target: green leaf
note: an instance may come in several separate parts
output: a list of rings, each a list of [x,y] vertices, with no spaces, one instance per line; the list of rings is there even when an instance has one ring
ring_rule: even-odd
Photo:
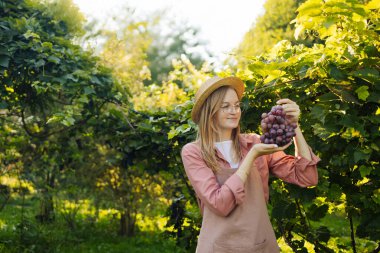
[[[327,131],[327,129],[323,126],[322,125],[317,123],[317,124],[312,125],[312,127],[314,134],[320,137],[320,138],[325,139],[329,138],[331,136],[331,132]]]
[[[36,39],[40,39],[40,36],[36,33],[35,33],[30,30],[28,30],[25,34],[24,32],[24,37],[27,39],[31,38],[31,37]]]
[[[358,150],[354,152],[354,159],[355,163],[356,163],[361,160],[367,161],[368,160],[370,155],[368,151],[366,151]]]
[[[42,47],[49,48],[47,49],[52,49],[53,48],[53,44],[50,42],[43,42],[42,45]]]
[[[250,64],[248,68],[255,74],[257,74],[263,77],[265,77],[267,74],[266,67],[265,69],[265,64],[261,62],[255,62],[251,64]]]
[[[317,204],[312,204],[309,209],[308,216],[310,220],[317,221],[324,217],[325,217],[326,213],[327,213],[328,209],[329,208],[327,204],[324,204],[320,206],[315,205]]]
[[[332,183],[329,188],[328,190],[327,197],[332,201],[337,201],[341,198],[342,194],[342,190],[341,187],[337,184]]]
[[[329,72],[330,76],[337,80],[342,80],[346,79],[346,75],[341,71],[338,69],[336,65],[332,64],[331,64],[327,67],[329,67]]]
[[[322,102],[326,102],[337,101],[339,100],[337,96],[331,92],[328,92],[318,97],[318,100]]]
[[[188,124],[185,124],[181,125],[175,129],[171,129],[168,134],[168,139],[171,139],[180,134],[182,134],[190,131],[192,127],[190,127],[192,126]]]
[[[171,129],[168,133],[168,139],[170,140],[176,136],[177,135],[177,131],[175,129]]]
[[[380,150],[380,149],[375,143],[371,143],[371,148],[374,150],[379,152]]]
[[[283,200],[281,200],[275,204],[272,210],[272,216],[277,219],[287,219],[294,218],[296,215],[296,206],[293,202],[289,203],[290,202],[286,202]]]
[[[288,185],[291,198],[296,198],[300,199],[303,203],[313,201],[317,195],[315,186],[314,188],[301,188],[295,185]]]
[[[363,178],[367,176],[371,173],[372,169],[371,167],[362,165],[359,168],[359,170],[362,178]]]
[[[336,95],[342,100],[346,102],[351,102],[356,104],[360,104],[358,100],[347,90],[342,87],[340,87],[337,85],[333,86],[333,85],[326,84],[326,87],[328,87],[328,89]]]
[[[95,92],[93,88],[88,86],[84,88],[84,92],[86,95],[91,94],[95,94]]]
[[[373,0],[367,4],[366,7],[369,9],[380,9],[380,0]]]
[[[42,59],[38,60],[35,64],[36,68],[38,68],[45,65],[45,60]]]
[[[75,77],[71,74],[68,74],[64,75],[64,79],[65,78],[68,80],[72,80],[70,81],[77,82],[78,80],[79,79]]]
[[[331,235],[329,229],[325,226],[320,226],[316,231],[316,233],[318,240],[326,243],[329,241]]]
[[[322,9],[323,3],[321,0],[310,0],[305,2],[296,10],[298,11],[300,16],[306,15],[311,16],[316,16],[322,13]]]
[[[302,33],[305,29],[305,27],[303,25],[299,24],[297,24],[296,27],[294,34],[295,39],[298,40],[298,39]]]
[[[8,107],[8,106],[7,102],[3,101],[1,101],[0,104],[0,109],[7,109]]]
[[[362,86],[355,90],[355,91],[358,95],[359,99],[364,100],[362,101],[366,101],[367,97],[368,99],[369,94],[368,90],[368,86]]]
[[[46,123],[49,124],[59,122],[64,118],[61,116],[54,115],[53,117],[52,115],[52,117],[48,119]]]
[[[323,26],[327,29],[328,29],[338,21],[338,18],[334,17],[327,17],[325,21],[323,22]]]
[[[101,85],[101,83],[99,79],[95,76],[92,76],[90,79],[92,83],[96,84]]]
[[[376,84],[376,82],[379,82],[379,71],[375,69],[369,68],[365,68],[352,72],[351,74],[356,77],[360,78],[372,84]]]
[[[326,114],[323,107],[319,105],[314,105],[316,106],[313,106],[311,110],[311,114],[312,118],[317,119],[315,120],[320,120],[322,123],[323,125],[325,121]]]
[[[64,120],[62,120],[62,124],[66,126],[70,126],[74,125],[75,121],[75,119],[69,116],[67,118],[66,116]]]
[[[89,101],[88,97],[86,95],[82,95],[78,100],[80,102],[84,103],[88,103]]]
[[[373,194],[372,199],[376,204],[380,205],[380,189],[377,189],[373,191]]]
[[[126,121],[125,120],[125,117],[122,111],[114,109],[110,109],[109,112],[111,114],[116,117],[122,122]]]
[[[59,64],[60,63],[60,59],[58,57],[54,56],[49,56],[47,60],[49,61],[47,62],[52,62],[56,64]]]
[[[285,75],[286,73],[286,72],[279,70],[274,70],[270,71],[268,76],[265,79],[263,83],[266,84]]]
[[[10,57],[5,55],[0,55],[0,66],[7,68],[8,68],[10,59]]]
[[[6,46],[5,45],[0,43],[0,55],[4,55],[9,56],[10,55],[8,50]]]

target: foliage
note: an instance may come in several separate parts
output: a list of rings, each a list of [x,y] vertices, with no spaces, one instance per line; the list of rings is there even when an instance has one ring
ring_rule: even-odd
[[[10,140],[5,148],[4,166],[10,163],[22,170],[22,176],[33,182],[38,189],[41,205],[39,219],[43,221],[51,221],[54,217],[53,194],[58,182],[64,178],[71,161],[79,149],[75,139],[80,133],[80,129],[90,119],[99,113],[104,104],[116,100],[113,88],[113,82],[109,70],[99,65],[96,58],[72,42],[74,35],[69,32],[73,30],[64,22],[50,16],[51,12],[58,12],[56,8],[40,5],[36,5],[32,2],[16,1],[2,1],[0,35],[1,60],[0,69],[2,122],[6,122],[3,129]],[[68,143],[67,147],[59,143]],[[65,4],[61,6],[67,8]]]
[[[148,68],[147,52],[152,40],[151,36],[148,30],[149,26],[149,21],[136,21],[132,20],[128,22],[117,19],[119,20],[120,31],[103,31],[102,33],[105,40],[100,56],[104,65],[112,69],[112,73],[118,84],[117,87],[125,99],[131,94],[133,96],[138,96],[143,89],[143,81],[151,78],[150,71]]]
[[[160,108],[167,104],[180,103],[184,100],[185,93],[180,90],[185,87],[178,86],[181,82],[173,83],[172,73],[177,71],[182,67],[178,64],[185,64],[189,69],[203,68],[203,59],[200,53],[195,52],[201,44],[196,40],[197,30],[184,24],[179,25],[172,21],[164,17],[164,13],[153,13],[149,18],[141,18],[135,17],[132,9],[127,8],[112,18],[112,24],[117,23],[117,29],[111,30],[107,30],[100,28],[94,35],[88,34],[89,39],[95,39],[99,45],[100,56],[104,65],[112,69],[113,76],[117,81],[117,89],[126,98],[130,95],[133,100],[134,109],[141,110],[148,108],[152,109],[156,107]],[[168,98],[164,96],[166,92],[171,93]],[[172,26],[172,30],[167,28]]]
[[[269,54],[257,58],[250,63],[251,77],[248,81],[248,95],[246,99],[251,106],[247,113],[248,120],[245,127],[255,131],[259,131],[256,123],[259,119],[259,112],[274,103],[279,98],[289,97],[299,104],[303,113],[301,123],[305,135],[322,160],[320,164],[320,183],[317,188],[301,190],[293,187],[273,182],[272,187],[272,215],[278,236],[282,235],[295,252],[307,252],[303,245],[305,240],[314,244],[315,250],[330,251],[326,243],[334,236],[326,226],[312,227],[309,220],[319,220],[330,212],[335,212],[334,207],[343,204],[346,217],[348,219],[347,228],[351,230],[351,248],[357,252],[356,237],[366,238],[379,243],[379,203],[378,199],[379,179],[378,163],[379,159],[379,108],[380,99],[379,86],[379,14],[378,1],[372,1],[366,5],[353,1],[319,1],[309,0],[299,7],[296,22],[296,36],[312,31],[319,36],[321,43],[316,43],[311,47],[300,45],[293,46],[290,41],[282,41],[275,46]],[[301,239],[294,239],[293,234],[301,235]]]
[[[43,12],[45,12],[47,16],[53,17],[53,22],[62,23],[65,25],[69,35],[79,36],[84,34],[83,26],[85,21],[85,17],[80,11],[78,7],[74,4],[72,0],[30,0],[33,1],[38,1],[42,4],[40,8]]]
[[[173,246],[171,238],[161,247],[156,236],[145,232],[139,221],[165,214],[165,236],[174,237],[177,245],[191,252],[195,247],[201,221],[194,193],[183,171],[180,155],[181,146],[195,139],[196,126],[190,119],[194,90],[214,71],[206,64],[201,66],[189,56],[173,60],[172,56],[188,46],[180,29],[167,50],[154,59],[163,41],[154,42],[149,21],[127,20],[119,31],[103,31],[105,41],[99,58],[74,43],[80,34],[83,18],[71,1],[50,1],[43,4],[33,1],[8,1],[0,0],[0,21],[0,173],[17,177],[23,183],[16,189],[5,184],[0,186],[0,213],[13,218],[17,222],[5,221],[16,229],[1,237],[0,245],[20,251],[42,252],[50,250],[69,252],[64,243],[79,245],[79,252],[125,250],[124,240],[136,246],[136,251],[149,251],[144,246],[150,239],[155,250],[180,250]],[[247,83],[247,91],[243,101],[245,105],[242,127],[244,131],[259,132],[260,113],[270,108],[278,98],[289,97],[300,105],[302,112],[301,125],[308,142],[322,159],[319,166],[320,184],[316,188],[302,189],[271,179],[270,209],[276,232],[294,252],[305,252],[313,247],[315,252],[350,251],[376,251],[379,241],[379,117],[379,1],[331,0],[327,1],[309,0],[298,7],[297,18],[289,11],[299,4],[285,2],[278,5],[257,23],[263,22],[267,31],[261,38],[290,39],[282,41],[260,56],[248,50],[249,69],[239,68],[235,71]],[[168,71],[158,68],[156,74],[164,77],[162,83],[152,79],[153,86],[143,86],[153,72],[154,67],[170,67]],[[21,201],[19,215],[7,213],[14,201]],[[337,228],[328,222],[335,216],[344,228]],[[97,243],[105,235],[112,235],[109,242]],[[294,28],[298,42],[287,37]],[[116,237],[116,227],[120,235],[137,236],[127,239]],[[110,210],[105,222],[101,213]],[[233,70],[226,70],[221,76],[231,75]],[[275,2],[267,2],[267,9],[271,9]],[[264,44],[271,45],[272,40],[266,39]],[[35,222],[49,220],[51,224]]]
[[[11,203],[7,205],[4,211],[0,213],[0,251],[5,253],[22,252],[38,253],[53,252],[57,253],[86,252],[157,252],[186,252],[175,245],[175,241],[170,238],[165,238],[160,234],[160,230],[142,230],[134,238],[129,238],[119,237],[114,231],[115,221],[109,209],[102,209],[99,221],[94,223],[92,219],[92,213],[82,213],[86,208],[82,205],[76,218],[77,226],[73,229],[67,226],[66,222],[60,214],[54,224],[40,224],[33,219],[34,213],[34,208],[37,208],[39,204],[37,200],[30,195],[26,195],[23,202],[21,195],[13,194]],[[19,244],[20,238],[20,226],[24,226],[23,244]],[[139,226],[141,226],[143,221],[139,220]],[[21,215],[25,216],[21,222]],[[157,220],[157,217],[149,217],[153,219]]]
[[[178,24],[173,21],[165,19],[161,15],[159,18],[158,24],[152,27],[151,31],[153,40],[147,52],[147,59],[149,63],[149,67],[151,74],[151,80],[146,80],[144,84],[154,84],[158,85],[167,82],[170,74],[175,68],[172,63],[173,60],[176,60],[185,55],[196,68],[200,68],[204,62],[204,58],[210,54],[208,52],[199,52],[203,43],[197,39],[197,37],[199,30],[186,24]]]
[[[157,85],[153,84],[145,87],[143,92],[138,96],[133,97],[132,100],[135,109],[141,111],[147,111],[151,113],[158,111],[169,111],[174,109],[177,105],[185,103],[188,99],[188,94],[198,88],[201,82],[207,78],[210,68],[206,62],[201,69],[197,69],[187,57],[183,55],[181,59],[173,60],[173,66],[174,70],[168,73],[168,80],[163,82],[161,85]]]
[[[112,80],[109,75],[109,71],[96,65],[96,59],[68,40],[69,36],[63,23],[53,22],[50,17],[38,10],[29,9],[26,4],[19,0],[19,4],[9,2],[2,10],[1,42],[2,54],[1,74],[0,79],[3,85],[1,86],[2,108],[8,110],[7,114],[20,116],[23,120],[25,130],[31,135],[42,136],[51,134],[50,130],[55,127],[61,130],[65,127],[72,126],[81,119],[85,118],[98,110],[103,101],[112,100]],[[12,16],[17,11],[18,15]]]
[[[281,0],[283,1],[275,0],[267,0],[264,5],[265,12],[254,23],[249,31],[245,34],[241,43],[239,45],[235,57],[238,62],[238,68],[245,68],[247,63],[251,57],[265,53],[273,47],[278,41],[285,40],[295,42],[294,35],[294,25],[290,23],[296,16],[295,12],[297,8],[304,0]]]

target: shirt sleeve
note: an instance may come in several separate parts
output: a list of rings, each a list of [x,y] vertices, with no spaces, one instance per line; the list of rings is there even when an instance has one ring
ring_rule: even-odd
[[[213,171],[207,166],[202,157],[199,148],[194,145],[196,144],[186,144],[182,150],[181,155],[185,170],[190,182],[193,186],[194,190],[201,202],[201,211],[203,215],[203,205],[205,205],[212,211],[218,215],[223,216],[227,216],[235,207],[243,202],[245,194],[244,188],[244,184],[240,178],[235,174],[228,178],[223,185],[220,186]]]
[[[275,176],[281,179],[286,182],[298,185],[304,187],[314,186],[318,184],[318,179],[317,164],[320,160],[320,158],[314,154],[309,146],[309,150],[311,155],[311,161],[305,158],[300,156],[294,157],[296,156],[287,155],[281,151],[273,154],[269,156],[268,165],[271,173]]]

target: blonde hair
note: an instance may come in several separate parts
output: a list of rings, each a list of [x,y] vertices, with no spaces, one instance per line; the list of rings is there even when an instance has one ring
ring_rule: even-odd
[[[228,89],[232,88],[228,86],[222,86],[213,92],[205,101],[201,108],[200,113],[200,118],[198,123],[197,140],[200,146],[202,155],[205,162],[212,170],[213,172],[217,172],[219,168],[215,150],[215,142],[218,141],[219,135],[217,123],[216,115],[221,106]],[[233,129],[232,133],[233,149],[233,156],[234,160],[240,159],[241,155],[239,142],[240,128],[239,125],[237,128]]]

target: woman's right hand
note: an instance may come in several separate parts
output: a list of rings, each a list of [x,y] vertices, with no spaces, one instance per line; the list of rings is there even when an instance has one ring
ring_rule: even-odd
[[[271,154],[276,152],[285,150],[287,148],[293,143],[291,142],[289,142],[289,143],[281,147],[279,147],[275,144],[268,144],[260,143],[253,145],[250,151],[254,153],[253,156],[256,158],[263,155]]]

